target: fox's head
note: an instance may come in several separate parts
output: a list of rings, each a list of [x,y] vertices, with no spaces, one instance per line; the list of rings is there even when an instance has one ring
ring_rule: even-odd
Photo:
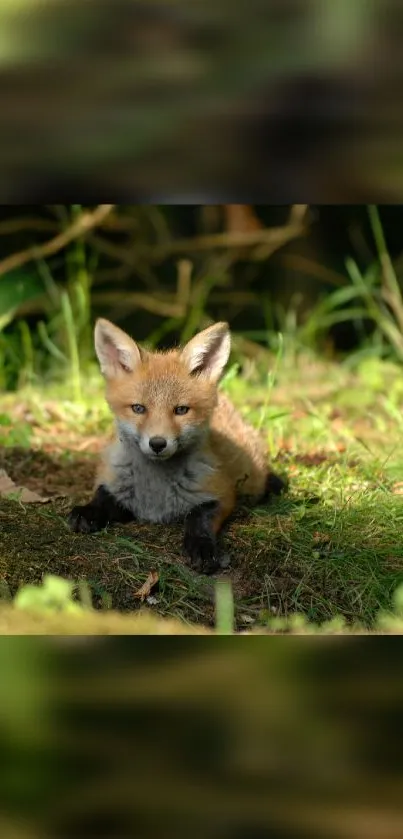
[[[228,359],[230,350],[230,336],[228,323],[218,323],[199,333],[181,349],[164,352],[150,352],[140,348],[130,336],[107,320],[99,318],[95,327],[95,348],[102,372],[106,380],[106,398],[117,419],[120,432],[126,439],[135,443],[146,457],[155,460],[165,460],[196,445],[203,437],[217,401],[217,385]]]

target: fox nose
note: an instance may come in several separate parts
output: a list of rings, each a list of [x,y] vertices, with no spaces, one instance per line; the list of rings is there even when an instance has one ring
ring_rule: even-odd
[[[154,453],[158,454],[164,450],[167,446],[167,442],[165,438],[159,436],[155,436],[149,439],[149,445],[151,449],[152,449]]]

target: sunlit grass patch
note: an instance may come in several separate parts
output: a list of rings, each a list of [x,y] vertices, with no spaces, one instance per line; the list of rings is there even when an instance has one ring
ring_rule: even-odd
[[[310,357],[290,367],[285,358],[272,386],[261,372],[229,376],[223,386],[247,419],[258,427],[266,440],[274,469],[289,479],[288,493],[257,509],[239,508],[223,534],[223,544],[233,560],[230,569],[218,576],[232,585],[234,625],[236,629],[267,628],[271,621],[301,614],[318,624],[341,617],[351,626],[371,627],[379,610],[389,610],[394,591],[403,580],[403,469],[401,409],[403,405],[400,368],[382,362],[354,370],[315,361]],[[70,505],[90,495],[97,454],[113,424],[104,399],[102,380],[95,374],[79,402],[73,402],[62,386],[41,390],[32,388],[7,396],[0,432],[11,436],[0,460],[18,483],[64,497],[39,509],[4,501],[1,512],[0,573],[13,595],[23,583],[40,581],[44,573],[54,573],[71,580],[87,582],[95,609],[134,612],[142,607],[135,595],[152,571],[158,574],[158,585],[143,606],[160,615],[178,618],[188,626],[195,623],[214,626],[215,607],[214,581],[191,572],[182,553],[182,529],[138,524],[112,528],[93,537],[70,533],[64,521]]]

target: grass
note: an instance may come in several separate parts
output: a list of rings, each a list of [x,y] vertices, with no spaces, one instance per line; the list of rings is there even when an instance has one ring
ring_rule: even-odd
[[[401,452],[403,385],[400,368],[382,361],[366,360],[355,371],[305,354],[291,360],[283,354],[274,384],[252,372],[247,379],[229,374],[224,386],[247,419],[258,426],[266,439],[275,469],[289,477],[289,493],[264,508],[238,509],[222,538],[232,558],[230,569],[219,576],[219,583],[231,583],[233,602],[225,584],[215,591],[215,580],[195,575],[187,566],[181,551],[182,529],[136,524],[112,528],[94,537],[69,533],[64,518],[71,505],[90,496],[97,453],[105,441],[110,421],[97,376],[86,387],[86,400],[73,404],[54,389],[46,392],[31,389],[4,398],[0,434],[7,443],[0,456],[0,467],[6,468],[15,482],[56,498],[48,505],[22,505],[16,501],[3,499],[0,514],[0,575],[13,596],[23,585],[41,581],[44,574],[55,574],[75,582],[86,581],[94,608],[132,613],[142,606],[135,594],[152,570],[159,574],[159,582],[144,605],[154,613],[182,621],[185,625],[216,626],[226,633],[231,631],[233,620],[236,630],[267,627],[274,621],[301,614],[318,624],[341,617],[351,626],[373,627],[377,613],[390,609],[393,595],[403,580],[403,456]]]
[[[403,461],[399,448],[403,429],[403,380],[400,367],[403,356],[403,299],[377,207],[367,207],[371,242],[364,262],[354,251],[345,258],[345,272],[300,322],[294,302],[273,321],[273,304],[265,294],[254,300],[265,316],[266,329],[245,335],[233,344],[244,375],[235,364],[227,374],[223,385],[243,413],[264,435],[275,469],[286,474],[290,482],[289,494],[258,510],[239,509],[223,535],[232,565],[216,583],[191,573],[181,551],[182,529],[127,525],[90,538],[70,534],[64,520],[71,505],[90,496],[96,459],[111,425],[97,369],[92,368],[91,299],[99,257],[96,246],[81,238],[70,244],[62,257],[36,261],[2,278],[0,300],[0,388],[17,388],[17,393],[3,396],[0,414],[0,463],[17,483],[54,498],[48,506],[24,506],[15,498],[2,501],[0,513],[0,585],[13,595],[24,585],[40,581],[44,574],[55,574],[77,583],[76,592],[103,611],[139,612],[137,592],[152,570],[160,577],[145,605],[156,613],[178,619],[185,625],[215,625],[225,635],[235,629],[267,627],[300,614],[317,623],[343,618],[350,626],[372,627],[378,612],[390,608],[393,593],[403,580],[401,536]],[[187,340],[210,310],[210,293],[217,284],[226,287],[232,257],[228,253],[216,262],[209,253],[193,284],[193,292],[181,315],[165,319],[151,336],[151,345],[173,330]],[[312,350],[321,348],[330,327],[348,321],[354,323],[360,346],[343,364],[319,362]],[[80,205],[59,206],[58,219],[64,229],[82,213]],[[32,328],[20,312],[33,301],[44,317]],[[190,291],[191,264],[178,266],[178,289]],[[265,342],[257,357],[255,339]],[[273,330],[280,325],[285,339]],[[268,360],[275,357],[267,374]]]

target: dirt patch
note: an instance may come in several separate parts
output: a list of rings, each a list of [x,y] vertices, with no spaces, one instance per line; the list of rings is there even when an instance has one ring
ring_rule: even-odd
[[[214,580],[194,574],[189,568],[182,551],[183,529],[181,525],[171,527],[140,524],[116,526],[100,534],[87,536],[71,533],[66,523],[66,517],[73,504],[90,497],[96,461],[93,454],[73,453],[61,455],[26,449],[5,449],[0,452],[0,464],[17,484],[51,496],[60,496],[43,505],[24,505],[14,500],[0,499],[0,576],[7,584],[12,595],[24,584],[41,581],[44,574],[55,574],[75,581],[86,580],[90,587],[94,606],[98,608],[110,607],[123,612],[138,611],[142,604],[134,594],[144,583],[150,573],[157,569],[159,576],[158,589],[147,606],[162,614],[169,614],[191,622],[214,625]],[[240,610],[250,609],[252,615],[257,614],[263,585],[262,566],[269,575],[278,569],[279,557],[270,545],[255,544],[242,533],[242,527],[249,517],[248,510],[238,511],[226,530],[223,537],[232,559],[231,570],[219,575],[232,581],[236,602],[246,600]]]
[[[40,450],[6,448],[0,451],[0,465],[16,483],[52,498],[49,503],[24,505],[14,500],[0,499],[0,579],[6,583],[12,597],[23,584],[41,582],[45,574],[54,574],[76,582],[86,581],[95,609],[137,613],[144,606],[157,614],[211,627],[215,619],[215,581],[219,578],[230,580],[233,589],[236,629],[267,625],[267,619],[302,612],[317,623],[341,613],[350,621],[370,618],[380,606],[386,606],[398,581],[402,561],[400,545],[385,530],[385,515],[381,509],[379,523],[371,510],[359,512],[357,520],[348,508],[334,522],[331,509],[312,493],[311,478],[307,483],[302,475],[297,475],[288,493],[259,510],[238,509],[222,535],[223,549],[232,557],[229,569],[212,578],[197,575],[189,568],[182,550],[183,526],[132,524],[114,527],[95,535],[73,534],[67,526],[66,517],[73,504],[88,500],[92,491],[96,455],[88,452],[48,453]],[[143,602],[136,595],[152,573],[158,573],[158,585]],[[290,473],[296,466],[282,453],[275,468],[284,464]],[[298,463],[298,469],[312,468],[310,456]],[[374,580],[372,589],[368,591],[367,580]]]
[[[69,451],[62,454],[49,454],[44,451],[20,448],[6,448],[0,450],[0,468],[4,468],[16,484],[25,486],[29,489],[48,495],[56,495],[77,496],[89,494],[93,486],[96,466],[96,456],[92,453],[82,453],[78,455]]]

